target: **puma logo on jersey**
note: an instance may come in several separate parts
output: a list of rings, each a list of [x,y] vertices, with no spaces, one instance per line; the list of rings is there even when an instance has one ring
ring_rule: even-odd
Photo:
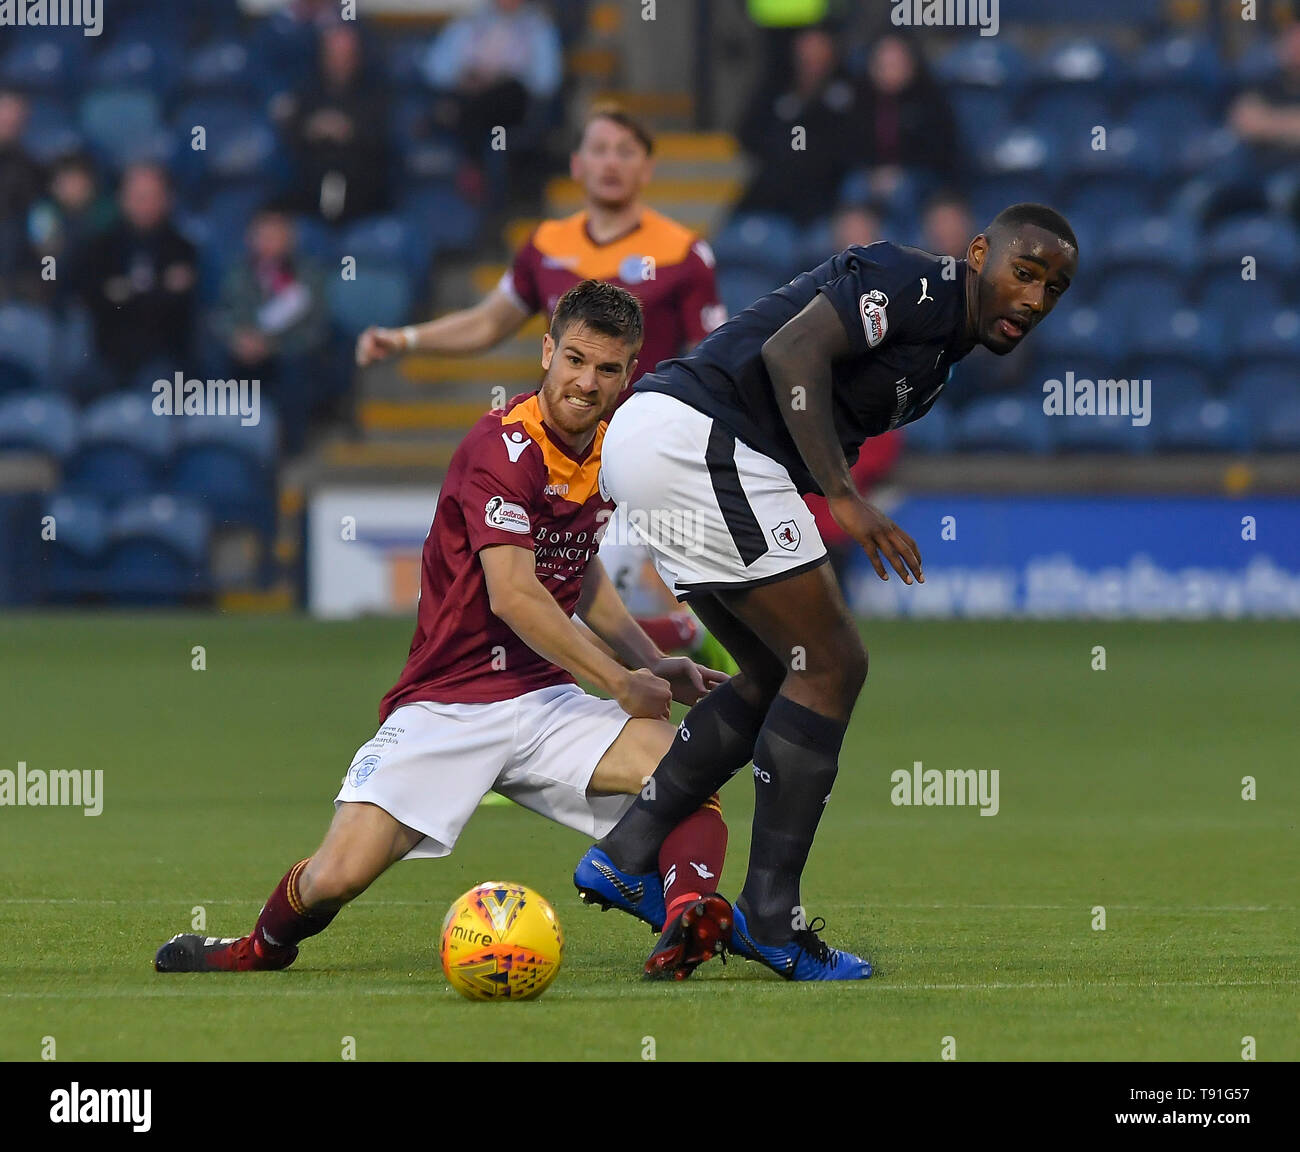
[[[502,436],[510,461],[516,464],[522,454],[533,441],[518,430],[509,433],[503,432]]]
[[[923,277],[920,281],[921,285],[921,295],[916,303],[919,304],[927,300],[934,301],[933,297],[928,295],[928,278]]]

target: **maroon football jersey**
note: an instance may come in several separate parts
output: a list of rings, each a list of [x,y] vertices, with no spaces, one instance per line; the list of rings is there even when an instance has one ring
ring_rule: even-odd
[[[596,244],[589,235],[585,210],[562,220],[543,222],[521,249],[499,286],[526,311],[550,316],[562,293],[586,278],[615,283],[638,298],[643,307],[645,336],[636,371],[628,386],[661,361],[681,355],[726,319],[725,307],[719,302],[710,247],[692,231],[647,207],[634,230],[603,244]]]
[[[501,701],[548,686],[574,682],[572,675],[538,655],[491,610],[485,575],[477,553],[484,547],[504,544],[533,550],[537,578],[570,616],[580,597],[582,578],[614,504],[600,494],[598,483],[604,422],[584,455],[576,456],[545,426],[536,392],[517,397],[479,420],[454,452],[423,549],[416,629],[407,660],[398,682],[384,697],[379,708],[381,723],[399,705],[415,701],[474,703]]]

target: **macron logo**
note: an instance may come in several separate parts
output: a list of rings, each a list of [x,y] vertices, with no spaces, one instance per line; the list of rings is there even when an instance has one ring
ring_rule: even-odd
[[[517,463],[525,449],[532,443],[531,439],[518,430],[510,433],[502,432],[502,438],[511,462]]]

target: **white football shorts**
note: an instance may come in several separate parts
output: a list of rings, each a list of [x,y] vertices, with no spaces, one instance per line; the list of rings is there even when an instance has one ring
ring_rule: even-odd
[[[657,571],[680,601],[695,593],[753,586],[785,578],[824,562],[827,554],[812,515],[783,465],[743,443],[710,417],[669,395],[637,391],[617,409],[607,429],[602,448],[602,479],[609,496],[623,506],[633,533],[642,536],[650,547]]]
[[[547,818],[596,839],[608,833],[636,797],[586,795],[596,765],[630,718],[615,701],[598,698],[569,683],[536,690],[510,700],[477,704],[406,703],[393,711],[374,737],[357,750],[334,803],[370,802],[425,836],[404,858],[447,857],[483,796],[492,790]]]
[[[611,516],[601,540],[598,553],[599,559],[629,612],[636,617],[658,616],[664,613],[662,602],[646,584],[645,563],[653,557],[644,539],[630,530],[626,508],[618,505]]]

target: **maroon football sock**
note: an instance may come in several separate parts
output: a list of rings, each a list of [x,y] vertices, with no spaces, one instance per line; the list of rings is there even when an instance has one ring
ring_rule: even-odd
[[[637,623],[663,653],[688,650],[698,635],[699,623],[689,611],[652,618],[638,618]]]
[[[298,879],[310,858],[296,863],[279,882],[261,911],[251,937],[254,951],[259,958],[272,962],[280,962],[303,940],[324,930],[337,914],[337,910],[308,914],[303,903],[298,888]]]
[[[659,870],[665,882],[666,923],[670,923],[685,906],[703,894],[716,892],[725,855],[727,839],[727,827],[722,817],[719,798],[715,794],[671,831],[661,847],[658,858]]]

